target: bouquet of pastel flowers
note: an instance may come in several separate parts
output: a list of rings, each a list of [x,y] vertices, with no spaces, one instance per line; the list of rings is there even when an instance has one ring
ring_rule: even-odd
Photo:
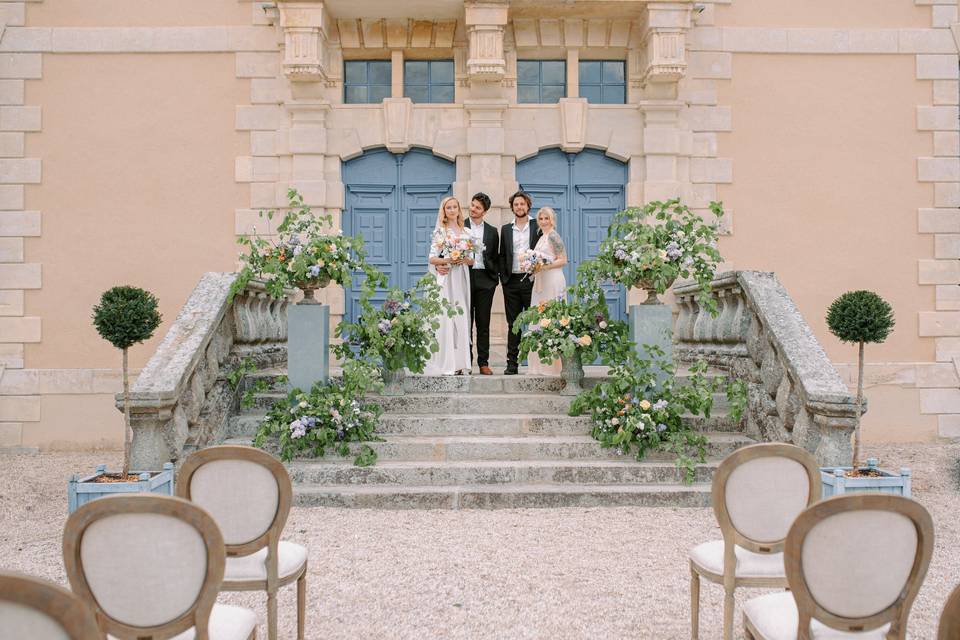
[[[434,232],[433,243],[433,252],[437,257],[444,258],[448,258],[456,263],[466,259],[473,259],[477,253],[483,251],[483,246],[475,241],[469,234],[461,233],[458,237],[439,229]]]
[[[542,267],[553,262],[553,259],[544,253],[531,249],[525,251],[521,254],[519,263],[521,269],[525,274],[524,279],[529,276],[533,276],[540,271]]]

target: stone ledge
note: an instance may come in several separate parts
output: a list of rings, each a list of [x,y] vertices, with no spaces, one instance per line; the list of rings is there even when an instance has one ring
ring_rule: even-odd
[[[0,44],[0,51],[35,53],[165,53],[182,52],[203,53],[261,51],[275,51],[279,49],[274,29],[270,27],[245,27],[8,27]]]

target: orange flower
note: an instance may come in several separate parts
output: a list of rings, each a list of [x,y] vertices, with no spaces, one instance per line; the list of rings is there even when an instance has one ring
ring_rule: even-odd
[[[537,308],[538,310],[538,312],[544,312],[546,308],[546,306],[544,303],[540,303]]]

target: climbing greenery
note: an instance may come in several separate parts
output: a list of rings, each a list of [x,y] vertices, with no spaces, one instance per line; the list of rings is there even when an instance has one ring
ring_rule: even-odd
[[[99,335],[118,349],[125,349],[149,339],[162,321],[162,316],[158,310],[158,300],[152,293],[136,287],[126,286],[116,286],[103,293],[99,302],[93,309],[93,323]]]
[[[836,299],[829,307],[826,319],[830,331],[843,342],[852,343],[882,343],[889,335],[895,324],[892,307],[876,293],[864,289],[845,293]]]
[[[378,404],[365,400],[366,396],[379,390],[382,385],[377,369],[367,361],[348,359],[343,362],[343,376],[316,384],[308,393],[298,389],[291,390],[284,401],[275,403],[260,426],[254,439],[254,446],[267,449],[276,439],[281,460],[288,461],[299,456],[323,457],[329,449],[342,456],[354,455],[354,463],[359,466],[371,466],[377,459],[376,451],[365,442],[379,440],[374,432],[382,410]]]

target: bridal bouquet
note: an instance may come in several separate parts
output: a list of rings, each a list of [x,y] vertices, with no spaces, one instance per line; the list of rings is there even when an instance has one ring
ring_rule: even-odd
[[[462,233],[459,237],[455,237],[450,234],[445,234],[441,229],[434,232],[433,243],[433,248],[439,258],[448,258],[455,262],[458,262],[465,259],[473,259],[477,253],[483,251],[483,246],[474,241],[472,237],[468,234]]]
[[[369,279],[385,285],[385,277],[365,260],[364,241],[360,236],[346,236],[332,230],[332,219],[331,215],[315,216],[295,189],[289,189],[288,194],[290,209],[273,234],[269,233],[269,224],[275,215],[274,211],[260,212],[260,217],[266,219],[268,235],[259,235],[255,226],[253,235],[239,237],[238,243],[248,248],[247,254],[240,256],[244,266],[231,287],[231,298],[245,288],[252,279],[263,280],[267,291],[274,298],[282,298],[286,289],[297,287],[306,291],[325,287],[331,282],[343,285],[349,283],[355,271],[363,271]]]
[[[542,267],[553,262],[553,259],[541,252],[531,249],[525,251],[521,254],[519,263],[521,269],[525,274],[524,279],[539,272]]]

